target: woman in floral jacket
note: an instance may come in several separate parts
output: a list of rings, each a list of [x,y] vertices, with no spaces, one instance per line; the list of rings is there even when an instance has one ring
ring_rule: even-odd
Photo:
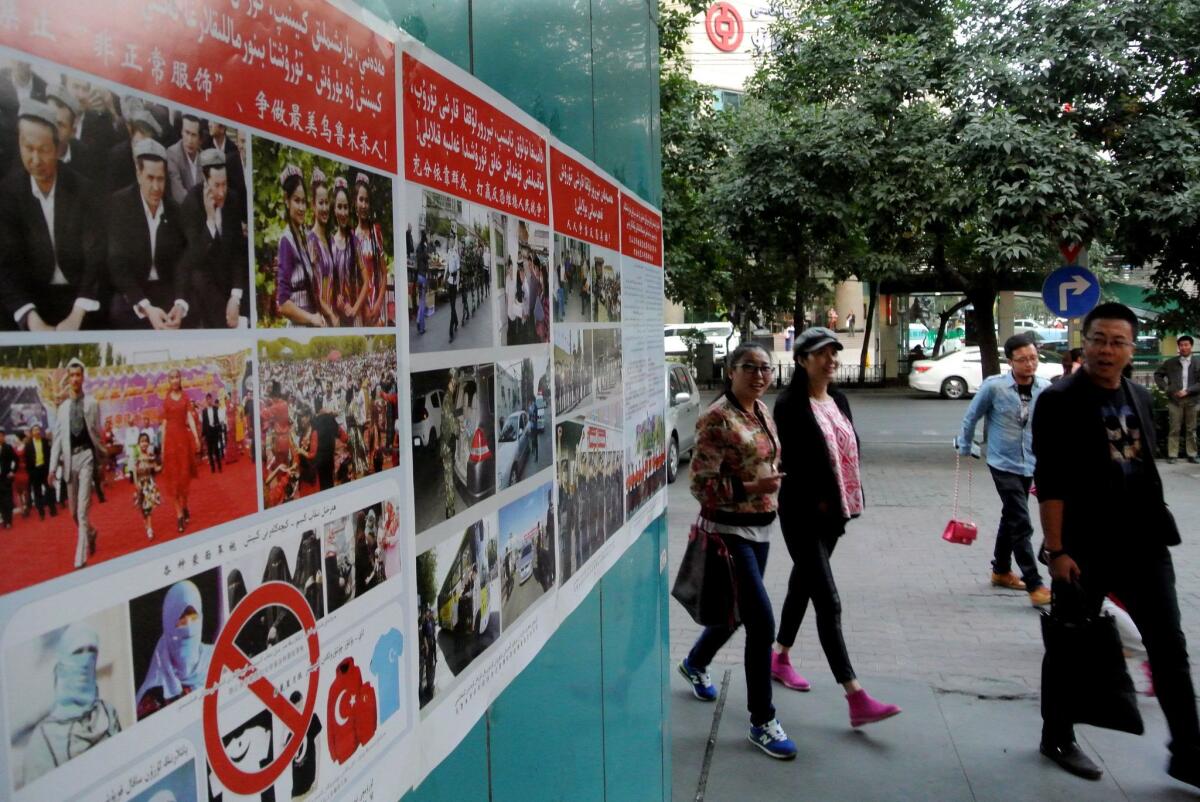
[[[762,580],[772,536],[778,531],[777,498],[782,476],[777,469],[781,456],[779,441],[770,413],[760,399],[770,385],[773,370],[767,352],[759,346],[750,344],[738,347],[730,357],[730,380],[726,392],[700,417],[691,468],[691,492],[701,502],[700,528],[723,539],[734,564],[739,616],[746,629],[744,663],[751,723],[748,739],[773,758],[791,759],[797,750],[776,719],[772,699],[770,664],[775,629],[774,614]],[[736,628],[707,626],[679,668],[699,700],[712,701],[718,695],[705,669]]]

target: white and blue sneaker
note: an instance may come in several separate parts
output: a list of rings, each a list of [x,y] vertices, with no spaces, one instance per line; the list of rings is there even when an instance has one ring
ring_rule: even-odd
[[[786,734],[776,718],[771,720],[760,726],[751,726],[748,735],[749,740],[771,757],[779,759],[793,759],[797,753],[797,748],[795,744]]]
[[[695,670],[690,665],[685,657],[678,665],[678,670],[690,683],[694,696],[701,701],[714,701],[717,697],[718,693],[707,672]]]

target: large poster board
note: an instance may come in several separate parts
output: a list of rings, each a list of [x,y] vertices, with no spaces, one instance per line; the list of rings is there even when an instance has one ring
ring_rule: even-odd
[[[397,799],[444,759],[664,505],[661,483],[661,238],[653,259],[657,211],[637,203],[637,231],[648,253],[627,250],[623,208],[634,202],[620,184],[493,91],[372,16],[313,0],[169,3],[115,0],[83,5],[10,0],[0,9],[0,263],[0,559],[0,799],[76,798],[90,800]]]

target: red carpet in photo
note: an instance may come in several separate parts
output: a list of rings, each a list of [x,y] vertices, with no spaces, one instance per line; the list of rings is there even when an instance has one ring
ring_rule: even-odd
[[[191,519],[183,534],[177,532],[174,510],[167,486],[159,483],[163,501],[155,510],[152,519],[154,540],[147,539],[140,511],[133,503],[133,485],[126,479],[111,481],[105,490],[107,501],[101,504],[93,493],[89,518],[98,532],[96,552],[88,561],[88,567],[166,541],[180,539],[211,527],[257,511],[257,501],[254,460],[243,458],[226,466],[223,473],[210,474],[207,462],[200,465],[197,477],[191,482],[189,507]],[[0,562],[5,568],[0,574],[0,594],[8,593],[73,571],[76,537],[76,530],[66,506],[61,504],[57,516],[40,521],[35,509],[27,519],[17,515],[12,529],[0,529]]]

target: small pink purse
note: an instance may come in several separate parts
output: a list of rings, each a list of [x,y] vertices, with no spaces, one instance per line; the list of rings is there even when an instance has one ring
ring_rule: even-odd
[[[942,539],[948,542],[969,545],[975,541],[978,535],[977,525],[972,521],[959,518],[959,484],[961,457],[956,454],[956,462],[954,492],[954,505],[952,517],[946,525],[942,534]],[[967,509],[971,507],[971,496],[972,474],[970,466],[968,466],[968,490]]]

